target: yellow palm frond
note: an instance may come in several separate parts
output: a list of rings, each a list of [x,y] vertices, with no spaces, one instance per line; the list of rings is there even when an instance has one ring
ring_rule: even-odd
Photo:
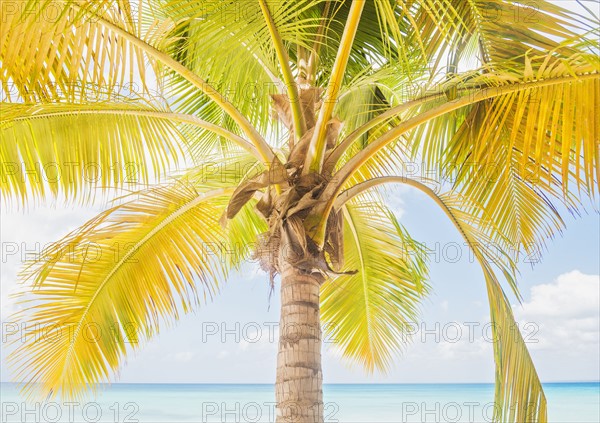
[[[510,0],[416,0],[413,3],[420,5],[415,16],[416,26],[413,37],[425,45],[428,53],[440,55],[449,49],[453,51],[449,58],[457,62],[451,64],[455,67],[469,44],[476,44],[479,50],[477,56],[482,63],[504,64],[508,61],[523,63],[523,56],[529,52],[537,54],[555,50],[565,57],[573,55],[577,50],[567,45],[570,40],[582,38],[581,33],[593,29],[592,16],[584,17],[566,8],[562,4],[546,0],[537,0],[534,4]],[[455,68],[448,72],[456,72]]]
[[[176,116],[142,101],[119,101],[115,100],[90,103],[42,103],[38,104],[2,103],[2,114],[0,122],[0,159],[3,173],[0,192],[5,199],[17,198],[24,202],[38,197],[62,195],[83,200],[93,197],[93,188],[134,188],[141,184],[147,184],[152,178],[160,178],[182,158],[185,147],[184,140],[178,130]]]
[[[181,175],[180,179],[187,181],[199,190],[204,191],[238,186],[241,182],[253,178],[266,170],[265,164],[260,161],[254,156],[244,152],[230,152],[226,155],[218,154],[210,156],[205,156],[204,161],[197,166]],[[228,268],[236,268],[253,254],[259,237],[268,231],[268,225],[264,218],[255,208],[257,200],[252,198],[236,215],[233,219],[228,219],[224,230],[228,241],[223,246],[224,258]]]
[[[358,273],[341,275],[323,285],[321,296],[322,317],[325,331],[343,352],[344,356],[363,365],[369,372],[375,369],[386,370],[391,366],[394,353],[398,352],[409,340],[410,327],[418,318],[419,304],[429,290],[425,282],[427,274],[425,263],[426,252],[425,247],[413,240],[388,209],[379,202],[363,197],[358,200],[347,203],[342,208],[344,219],[344,269]]]
[[[41,102],[62,100],[81,101],[90,93],[98,95],[133,92],[139,94],[151,91],[146,85],[144,70],[148,63],[153,66],[160,79],[158,83],[160,89],[168,79],[159,69],[169,69],[171,78],[181,80],[188,84],[194,97],[199,97],[213,106],[221,109],[223,116],[232,120],[248,137],[265,160],[269,162],[274,157],[270,147],[256,129],[239,110],[203,78],[166,53],[178,38],[173,32],[174,25],[170,19],[157,11],[161,9],[137,1],[138,10],[134,13],[128,0],[104,0],[98,3],[87,0],[46,0],[42,2],[24,0],[17,3],[9,25],[3,25],[3,45],[10,43],[11,47],[6,49],[6,57],[0,57],[4,71],[0,74],[4,92],[8,94],[17,91],[17,95],[8,96],[9,101]],[[51,34],[37,44],[28,44],[28,38]],[[44,15],[58,13],[59,19],[44,19]],[[28,69],[32,62],[43,71]],[[178,95],[171,86],[170,96]],[[210,122],[227,129],[221,122]],[[27,43],[20,51],[23,39]],[[25,64],[21,63],[20,56],[26,60]],[[141,82],[142,88],[136,85]]]
[[[522,74],[508,70],[482,73],[474,72],[456,77],[453,81],[440,85],[436,90],[446,93],[442,100],[436,95],[436,101],[423,103],[417,101],[418,109],[413,109],[401,123],[386,132],[353,155],[338,170],[322,195],[328,202],[313,213],[331,209],[338,193],[367,166],[375,167],[386,162],[386,155],[395,149],[400,138],[408,138],[403,147],[431,168],[442,170],[441,179],[450,165],[462,164],[466,158],[448,149],[448,136],[459,141],[469,140],[468,150],[476,145],[474,154],[468,157],[469,162],[484,165],[512,166],[513,157],[517,157],[521,169],[529,169],[533,166],[533,174],[538,188],[555,193],[557,185],[565,194],[573,182],[587,195],[594,195],[600,188],[598,177],[600,170],[600,140],[598,120],[592,118],[598,106],[598,87],[600,83],[600,62],[596,56],[580,54],[565,60],[549,55],[537,58],[537,66],[529,66]],[[477,114],[478,119],[468,118],[470,109],[487,103],[495,108],[492,112]],[[494,163],[498,149],[508,150],[505,163]],[[465,125],[456,129],[456,119]],[[461,96],[453,95],[451,88],[456,90]],[[564,94],[554,96],[556,89]],[[318,233],[325,222],[321,221]]]
[[[493,335],[494,351],[496,367],[496,376],[494,418],[496,421],[511,422],[517,422],[534,421],[540,423],[547,423],[547,401],[541,383],[526,345],[516,322],[509,302],[495,276],[486,269],[486,265],[480,262],[485,273]]]
[[[264,169],[263,164],[247,152],[223,158],[217,155],[213,161],[207,160],[204,168],[196,167],[171,184],[133,193],[120,199],[120,203],[99,215],[45,251],[25,268],[21,275],[26,284],[17,297],[24,309],[13,317],[35,324],[40,332],[13,351],[10,360],[17,371],[17,379],[25,382],[24,390],[27,395],[60,393],[68,399],[83,395],[85,388],[106,380],[119,366],[129,347],[137,348],[147,339],[157,333],[162,323],[168,323],[197,304],[213,297],[219,291],[219,281],[251,255],[257,238],[269,228],[254,207],[255,201],[248,203],[224,229],[220,221],[230,197],[240,181]],[[50,326],[73,332],[55,342],[46,342],[40,337]]]
[[[598,192],[600,180],[598,176],[600,171],[600,125],[596,116],[600,101],[600,76],[589,79],[525,90],[504,95],[476,104],[459,127],[447,146],[444,161],[460,162],[468,155],[470,162],[483,166],[514,167],[520,174],[521,178],[527,179],[541,189],[548,191],[562,191],[566,194],[571,183],[591,195]],[[526,82],[530,80],[546,81],[569,74],[599,73],[600,61],[597,57],[576,55],[568,60],[553,59],[551,55],[527,59],[528,69],[520,79]],[[498,155],[503,151],[504,160],[499,162]]]
[[[26,307],[14,316],[17,320],[24,319],[40,331],[19,345],[12,354],[10,360],[16,371],[16,379],[29,382],[23,387],[26,395],[62,395],[68,398],[78,398],[87,387],[106,380],[117,369],[129,346],[134,348],[159,331],[160,325],[178,318],[180,312],[187,312],[195,304],[213,297],[219,290],[219,282],[226,270],[226,264],[221,258],[220,245],[227,240],[218,220],[226,205],[228,188],[199,192],[189,185],[178,183],[138,193],[135,199],[113,207],[87,223],[44,252],[43,256],[26,268],[23,274],[27,289],[20,294],[20,303]],[[69,334],[49,340],[41,335],[51,326]]]
[[[519,154],[513,154],[507,149],[498,148],[493,151],[494,157],[489,156],[489,161],[478,162],[467,159],[462,160],[457,154],[455,165],[449,172],[449,177],[452,181],[455,194],[470,200],[463,205],[471,215],[482,217],[486,216],[489,221],[494,222],[497,234],[502,234],[502,239],[495,239],[496,248],[507,253],[514,261],[518,261],[523,253],[540,260],[546,242],[564,229],[565,224],[559,212],[559,206],[564,205],[575,210],[582,206],[581,200],[570,193],[563,193],[558,181],[552,185],[547,184],[531,171],[531,167],[522,169]],[[464,143],[465,150],[460,153],[471,157]],[[479,147],[474,142],[469,149],[474,150]],[[548,181],[552,179],[545,175]],[[518,291],[514,292],[519,297]]]
[[[140,83],[139,91],[145,88],[145,72],[146,64],[141,50],[101,25],[98,21],[86,16],[85,10],[101,13],[135,33],[138,23],[129,0],[103,0],[94,2],[77,0],[17,0],[5,4],[2,10],[2,24],[0,31],[0,78],[5,95],[12,101],[20,98],[26,101],[45,101],[61,98],[77,98],[82,90],[104,92],[123,87],[127,84],[130,88]],[[74,9],[74,5],[81,6],[83,10]]]

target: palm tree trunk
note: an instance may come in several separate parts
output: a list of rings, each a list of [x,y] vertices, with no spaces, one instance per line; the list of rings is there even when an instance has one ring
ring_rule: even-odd
[[[276,396],[277,423],[323,423],[322,371],[321,364],[321,334],[319,300],[320,285],[322,281],[321,276],[304,273],[285,262],[281,270],[281,308],[279,350],[277,359]]]

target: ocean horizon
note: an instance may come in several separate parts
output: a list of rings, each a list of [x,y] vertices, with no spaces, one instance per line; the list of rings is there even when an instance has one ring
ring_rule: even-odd
[[[0,383],[0,393],[2,404],[2,422],[63,422],[78,423],[97,422],[130,423],[187,422],[191,423],[218,422],[274,422],[274,384],[175,383],[124,383],[102,384],[95,396],[84,401],[64,401],[60,399],[26,403],[19,393],[18,383]],[[415,383],[389,384],[324,384],[324,406],[325,422],[334,423],[380,422],[384,423],[425,422],[458,422],[481,423],[492,422],[494,385],[490,383]],[[543,383],[548,403],[548,421],[552,423],[596,423],[600,421],[600,381],[585,382],[565,382]]]

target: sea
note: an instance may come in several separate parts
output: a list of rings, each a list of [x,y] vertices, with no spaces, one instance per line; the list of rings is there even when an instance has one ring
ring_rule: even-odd
[[[2,410],[2,422],[64,422],[77,423],[100,422],[126,423],[181,422],[220,422],[253,423],[274,421],[274,385],[261,384],[121,384],[103,385],[94,397],[81,401],[63,401],[59,399],[37,402],[25,402],[19,393],[19,386],[3,382],[0,386]],[[493,396],[495,387],[491,384],[330,384],[324,386],[324,404],[325,421],[330,423],[419,422],[464,422],[479,423],[492,422],[494,410]],[[544,384],[548,405],[549,423],[567,423],[600,422],[600,382],[580,383],[552,383]]]

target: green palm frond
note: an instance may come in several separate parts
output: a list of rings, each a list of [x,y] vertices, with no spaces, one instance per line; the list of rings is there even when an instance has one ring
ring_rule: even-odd
[[[323,285],[321,297],[322,317],[326,333],[342,351],[344,356],[363,365],[369,371],[376,369],[385,370],[391,366],[394,353],[399,352],[408,341],[411,325],[418,319],[419,305],[429,289],[425,281],[427,274],[425,262],[426,252],[424,246],[413,240],[397,220],[393,213],[379,202],[365,200],[363,196],[360,200],[349,202],[343,207],[344,223],[344,269],[358,272],[353,275],[341,275]]]
[[[18,346],[11,356],[18,380],[26,380],[40,384],[26,386],[25,394],[62,395],[73,398],[80,396],[86,387],[107,380],[111,373],[117,370],[129,346],[134,347],[158,332],[161,324],[177,319],[181,312],[187,312],[196,304],[211,298],[218,292],[219,282],[227,270],[218,247],[226,239],[218,220],[226,204],[227,188],[199,192],[189,185],[177,183],[173,185],[137,193],[135,199],[113,207],[87,223],[44,252],[44,256],[27,267],[23,274],[27,288],[19,297],[23,309],[14,317],[33,323],[41,331],[52,325],[64,330],[72,328],[71,335],[47,342],[35,335]]]
[[[400,176],[395,176],[367,181],[349,190],[347,198],[340,197],[339,207],[357,195],[383,183],[402,183],[416,188],[433,200],[444,212],[456,228],[474,254],[484,273],[489,299],[491,320],[494,328],[494,346],[496,369],[496,404],[494,421],[513,422],[532,421],[547,422],[546,401],[540,381],[524,341],[516,325],[512,311],[496,273],[500,272],[516,295],[520,298],[516,282],[517,266],[512,254],[518,247],[505,232],[507,228],[497,221],[497,216],[492,216],[480,209],[472,199],[450,192],[439,195],[430,187],[418,181]],[[354,326],[345,326],[344,336],[350,337],[355,331]]]
[[[270,126],[271,95],[286,90],[282,75],[279,70],[272,40],[258,1],[254,2],[202,2],[196,3],[178,0],[168,0],[161,12],[178,24],[172,30],[172,37],[177,40],[168,49],[170,54],[197,74],[204,76],[207,81],[243,112],[259,131],[266,132]],[[326,1],[303,1],[268,2],[277,31],[284,43],[297,42],[306,47],[311,47],[318,22],[317,18],[307,13]],[[188,113],[193,113],[212,122],[224,119],[222,110],[217,106],[209,103],[202,97],[191,95],[193,87],[175,74],[168,84],[176,96],[174,109]]]
[[[409,91],[412,85],[401,67],[390,64],[378,69],[368,68],[364,70],[362,74],[358,74],[343,87],[339,100],[334,113],[344,122],[342,138],[350,134],[383,113],[398,105],[410,95]],[[358,145],[362,148],[389,128],[398,124],[401,120],[397,119],[386,120],[360,135]],[[417,72],[412,76],[417,78]]]
[[[379,26],[380,22],[379,16],[383,4],[376,1],[367,1],[364,5],[357,33],[351,48],[347,69],[348,78],[351,79],[359,75],[367,68],[373,66],[380,67],[393,61],[398,62],[399,56],[398,52],[392,49],[388,29]],[[339,47],[345,24],[347,22],[352,1],[344,0],[330,0],[330,12],[325,27],[324,35],[319,52],[319,59],[320,67],[317,74],[317,85],[324,86],[330,75]]]

